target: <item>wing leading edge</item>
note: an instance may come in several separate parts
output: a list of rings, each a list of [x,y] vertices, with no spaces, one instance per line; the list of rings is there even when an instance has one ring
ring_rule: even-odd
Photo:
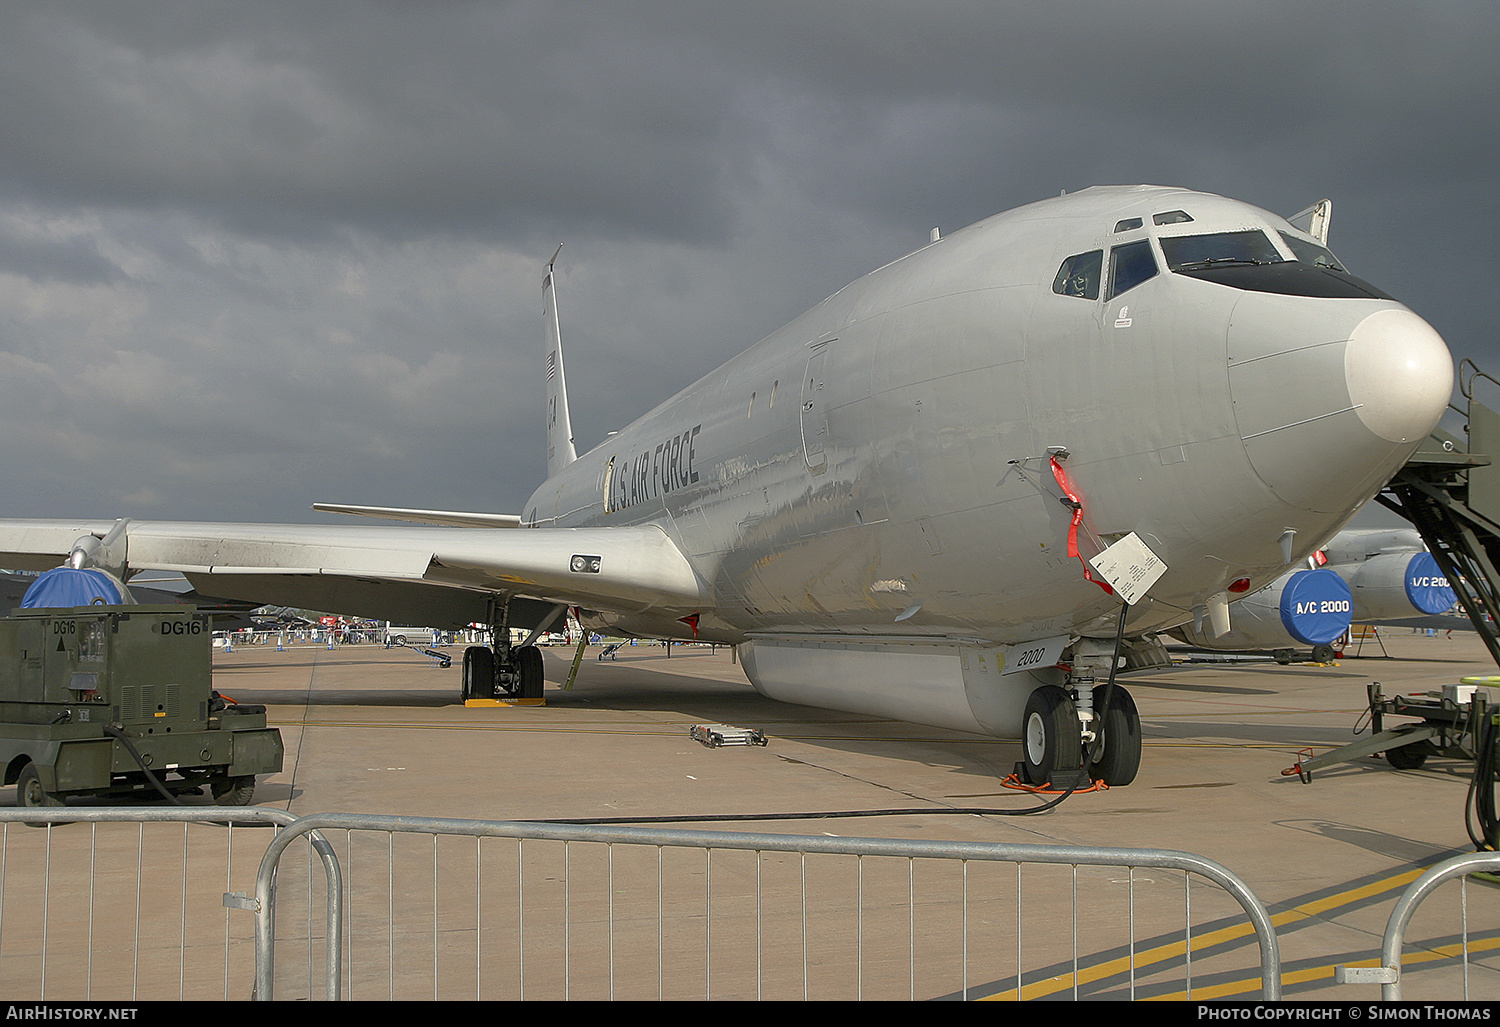
[[[481,621],[493,596],[505,595],[619,611],[643,611],[656,608],[695,610],[706,603],[706,590],[687,559],[662,529],[654,525],[600,529],[530,529],[497,531],[492,528],[235,524],[196,522],[130,521],[125,523],[126,563],[131,572],[150,569],[182,572],[201,592],[262,603],[331,609],[385,619],[402,619],[436,626]],[[18,569],[43,569],[61,564],[82,536],[104,537],[117,522],[0,520],[0,564]]]

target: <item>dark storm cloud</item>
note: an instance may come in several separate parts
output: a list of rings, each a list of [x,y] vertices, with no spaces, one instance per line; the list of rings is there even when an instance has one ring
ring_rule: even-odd
[[[713,196],[724,169],[716,110],[726,87],[695,60],[692,46],[652,57],[589,11],[566,5],[271,5],[193,3],[29,8],[8,33],[0,83],[7,98],[0,121],[5,137],[29,141],[0,160],[0,182],[40,200],[63,202],[86,195],[96,202],[199,212],[243,230],[296,236],[342,222],[405,236],[433,231],[511,233],[554,217],[561,204],[578,224],[615,234],[722,239],[725,209]]]
[[[1295,162],[1310,144],[1345,177],[1410,180],[1435,158],[1474,166],[1495,152],[1491,136],[1447,127],[1497,95],[1483,23],[1495,17],[1436,6],[1391,28],[1391,8],[1367,3],[1356,19],[1341,5],[817,4],[92,4],[25,7],[8,34],[0,131],[26,144],[6,150],[0,179],[34,198],[194,210],[243,230],[295,236],[343,222],[405,237],[436,231],[522,238],[558,224],[605,236],[722,244],[733,231],[737,193],[774,185],[877,217],[933,194],[964,197],[978,218],[998,193],[1009,203],[1089,183],[1113,169],[1246,174],[1234,160]]]
[[[126,276],[119,267],[99,252],[93,240],[81,237],[63,239],[29,238],[0,230],[0,274],[19,275],[35,281],[53,280],[81,284],[100,284],[120,281]]]
[[[1019,203],[1098,183],[1147,181],[1209,189],[1287,213],[1327,195],[1335,199],[1333,246],[1356,270],[1432,319],[1458,354],[1494,358],[1486,308],[1498,214],[1489,182],[1498,154],[1500,11],[1468,4],[1198,3],[565,2],[13,3],[0,8],[0,460],[30,488],[9,490],[3,513],[299,519],[312,499],[516,511],[541,476],[539,269],[561,239],[559,290],[577,437],[584,449],[851,279],[919,245],[934,225],[950,230]]]

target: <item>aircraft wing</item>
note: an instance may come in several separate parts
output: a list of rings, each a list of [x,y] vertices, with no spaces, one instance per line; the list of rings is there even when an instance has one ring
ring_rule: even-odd
[[[444,627],[485,621],[489,600],[497,594],[618,611],[641,611],[657,607],[697,609],[707,596],[696,572],[664,531],[654,525],[613,528],[496,530],[492,528],[238,524],[200,522],[126,521],[123,527],[124,550],[110,550],[132,572],[149,569],[181,572],[201,592],[260,603],[294,606]],[[120,529],[117,521],[0,520],[0,565],[15,569],[44,569],[61,565],[83,535],[105,538]]]

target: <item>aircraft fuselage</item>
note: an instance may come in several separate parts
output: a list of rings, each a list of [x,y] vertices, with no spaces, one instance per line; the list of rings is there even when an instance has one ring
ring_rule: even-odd
[[[146,522],[6,521],[0,537],[18,567],[57,559],[119,572],[146,567],[184,572],[201,592],[429,624],[489,623],[492,644],[465,650],[461,694],[465,700],[541,696],[545,673],[539,649],[509,642],[513,625],[543,630],[568,606],[583,606],[585,624],[628,634],[734,642],[752,685],[776,699],[1022,740],[1022,775],[1034,785],[1087,775],[1115,786],[1133,780],[1142,754],[1140,717],[1127,691],[1112,684],[1122,656],[1138,665],[1163,657],[1148,635],[1190,621],[1229,635],[1232,597],[1260,588],[1331,535],[1388,480],[1435,425],[1450,397],[1454,367],[1442,338],[1406,307],[1347,273],[1317,237],[1246,204],[1183,189],[1102,187],[1021,207],[940,239],[858,280],[578,458],[574,455],[550,266],[543,286],[549,479],[528,501],[516,531],[505,517],[375,508],[375,514],[429,522],[409,528]],[[1130,533],[1151,552],[1136,551],[1127,622],[1118,596],[1088,576],[1084,561]]]
[[[1169,570],[1129,615],[1132,634],[1180,624],[1229,587],[1259,589],[1285,567],[1284,535],[1292,531],[1294,559],[1308,554],[1372,496],[1432,428],[1451,392],[1452,360],[1437,333],[1399,303],[1348,275],[1295,256],[1312,239],[1268,212],[1217,196],[1152,186],[1087,190],[1003,213],[920,249],[853,283],[588,452],[536,490],[523,514],[525,525],[571,527],[659,523],[688,557],[714,599],[709,607],[600,617],[623,632],[740,642],[757,632],[942,637],[1011,644],[1053,635],[1111,635],[1119,600],[1085,578],[1080,560],[1067,555],[1071,519],[1048,453],[1066,450],[1058,464],[1084,507],[1077,543],[1085,558],[1133,530]],[[1199,240],[1259,231],[1283,266],[1205,258],[1169,271],[1168,246],[1181,264]],[[697,613],[696,632],[678,618]]]

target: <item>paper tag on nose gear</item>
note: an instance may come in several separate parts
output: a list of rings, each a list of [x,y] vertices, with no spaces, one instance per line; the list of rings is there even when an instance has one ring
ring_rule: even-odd
[[[1087,562],[1129,605],[1134,605],[1144,598],[1148,590],[1165,572],[1167,567],[1135,533],[1131,532]]]

